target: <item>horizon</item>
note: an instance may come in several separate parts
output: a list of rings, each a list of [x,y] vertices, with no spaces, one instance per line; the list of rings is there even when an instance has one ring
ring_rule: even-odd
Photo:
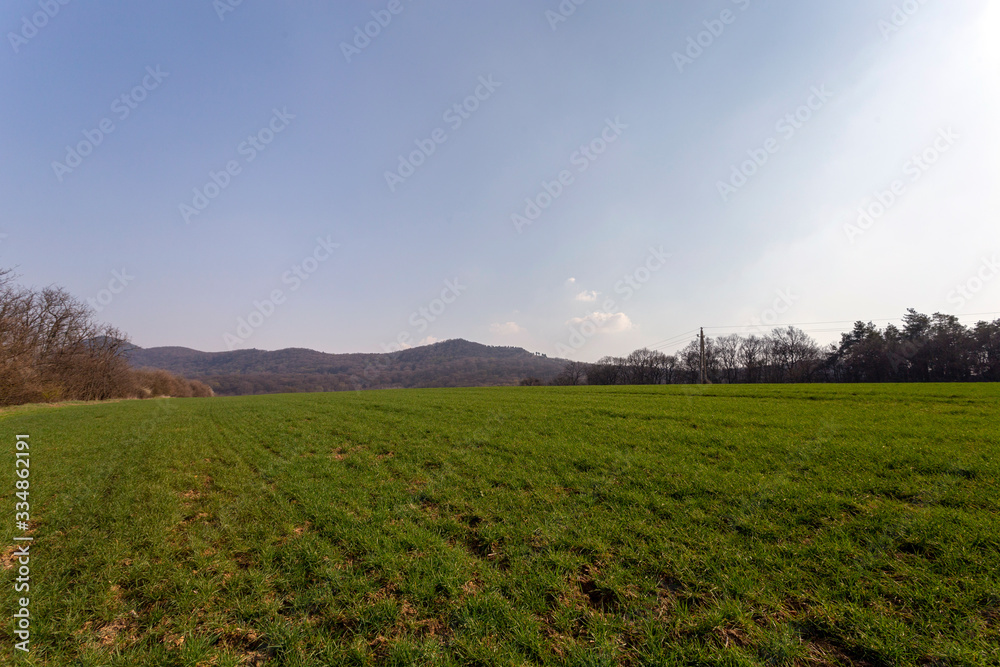
[[[575,359],[565,358],[517,345],[503,345],[491,344],[461,337],[432,341],[393,350],[331,352],[298,346],[269,349],[252,347],[229,350],[203,350],[176,345],[168,345],[149,347],[131,344],[143,350],[178,348],[206,354],[221,354],[245,351],[262,352],[268,353],[295,350],[337,355],[372,354],[392,354],[452,342],[463,342],[486,347],[502,347],[519,349],[530,354],[568,361],[581,361]],[[806,332],[823,350],[830,344],[821,344],[814,335],[800,326],[839,324],[844,322],[818,322],[816,323],[792,323],[770,328],[763,327],[755,330],[752,324],[737,331],[735,327],[704,327],[704,329],[726,329],[726,332],[706,333],[706,339],[735,334],[743,336],[751,335],[766,336],[776,329],[785,329],[792,327]],[[649,349],[671,355],[676,354],[693,341],[697,341],[699,335],[692,336],[678,336],[667,340],[672,341],[681,339],[687,342],[676,343],[656,344],[636,349]],[[855,324],[873,324],[882,332],[888,325],[902,324],[902,319],[883,318],[874,320],[856,320],[849,323],[852,327],[846,327],[840,332],[846,335]],[[963,321],[959,318],[960,323],[969,328],[978,323],[991,321],[986,316],[1000,316],[1000,312],[992,313],[973,313],[966,316],[974,321]],[[605,356],[623,357],[633,350]],[[952,315],[949,313],[925,313],[925,315]],[[841,339],[837,337],[831,344],[835,345]]]
[[[361,6],[291,7],[218,2],[192,6],[127,6],[18,0],[0,10],[4,39],[0,76],[10,99],[0,113],[8,128],[0,182],[0,267],[15,267],[26,285],[61,284],[142,348],[181,347],[201,351],[308,349],[333,354],[369,354],[457,339],[589,362],[646,347],[674,353],[703,325],[707,336],[797,325],[824,347],[857,322],[900,323],[907,307],[956,315],[966,325],[1000,316],[997,167],[1000,7],[985,0],[946,3],[850,0],[835,6],[803,6],[764,0],[722,0],[698,7],[638,7],[579,1],[470,6],[387,0]]]

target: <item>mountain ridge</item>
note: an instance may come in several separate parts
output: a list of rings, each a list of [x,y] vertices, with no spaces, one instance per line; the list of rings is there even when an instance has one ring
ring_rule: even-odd
[[[534,377],[544,382],[551,381],[564,367],[566,360],[549,357],[517,347],[485,345],[463,339],[452,339],[427,345],[391,352],[326,353],[306,348],[286,348],[273,351],[250,349],[221,352],[205,352],[181,346],[167,346],[151,348],[132,347],[127,354],[133,366],[160,368],[208,383],[219,396],[310,391],[334,391],[387,388],[500,386],[517,385],[523,378]]]

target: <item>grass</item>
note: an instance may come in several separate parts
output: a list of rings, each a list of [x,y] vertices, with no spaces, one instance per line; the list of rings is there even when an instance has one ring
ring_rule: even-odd
[[[894,665],[1000,665],[1000,485],[1000,388],[994,385],[850,385],[419,390],[151,401],[12,410],[0,415],[3,487],[13,490],[14,434],[31,434],[32,572],[32,651],[14,656],[10,620],[0,628],[2,664],[59,665]],[[0,594],[2,613],[10,619],[18,596],[7,583]],[[0,537],[12,545],[14,497]],[[15,570],[6,549],[0,572],[12,583]]]

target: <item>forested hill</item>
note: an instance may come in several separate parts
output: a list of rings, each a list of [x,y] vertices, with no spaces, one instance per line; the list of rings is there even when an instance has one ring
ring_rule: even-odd
[[[274,351],[250,350],[210,353],[180,347],[134,348],[128,353],[133,366],[165,369],[208,383],[218,395],[238,395],[271,393],[329,391],[384,388],[499,386],[517,385],[523,378],[534,377],[547,384],[564,368],[566,361],[537,355],[521,348],[488,346],[460,339],[390,353],[331,354],[296,348]]]

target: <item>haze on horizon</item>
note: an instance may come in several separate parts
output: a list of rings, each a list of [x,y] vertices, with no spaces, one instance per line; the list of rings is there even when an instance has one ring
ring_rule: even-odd
[[[121,328],[141,347],[180,346],[202,350],[308,348],[329,352],[376,352],[456,337],[589,361],[646,346],[683,347],[699,325],[713,336],[765,325],[799,325],[824,344],[856,320],[899,321],[907,308],[958,315],[966,324],[1000,315],[998,151],[1000,147],[1000,8],[987,0],[848,0],[839,4],[725,0],[687,5],[574,0],[463,5],[430,0],[296,6],[219,0],[171,5],[49,0],[11,0],[0,9],[3,138],[0,142],[0,267],[15,267],[27,285],[59,284],[95,305],[99,318]],[[573,344],[581,327],[594,333]]]

